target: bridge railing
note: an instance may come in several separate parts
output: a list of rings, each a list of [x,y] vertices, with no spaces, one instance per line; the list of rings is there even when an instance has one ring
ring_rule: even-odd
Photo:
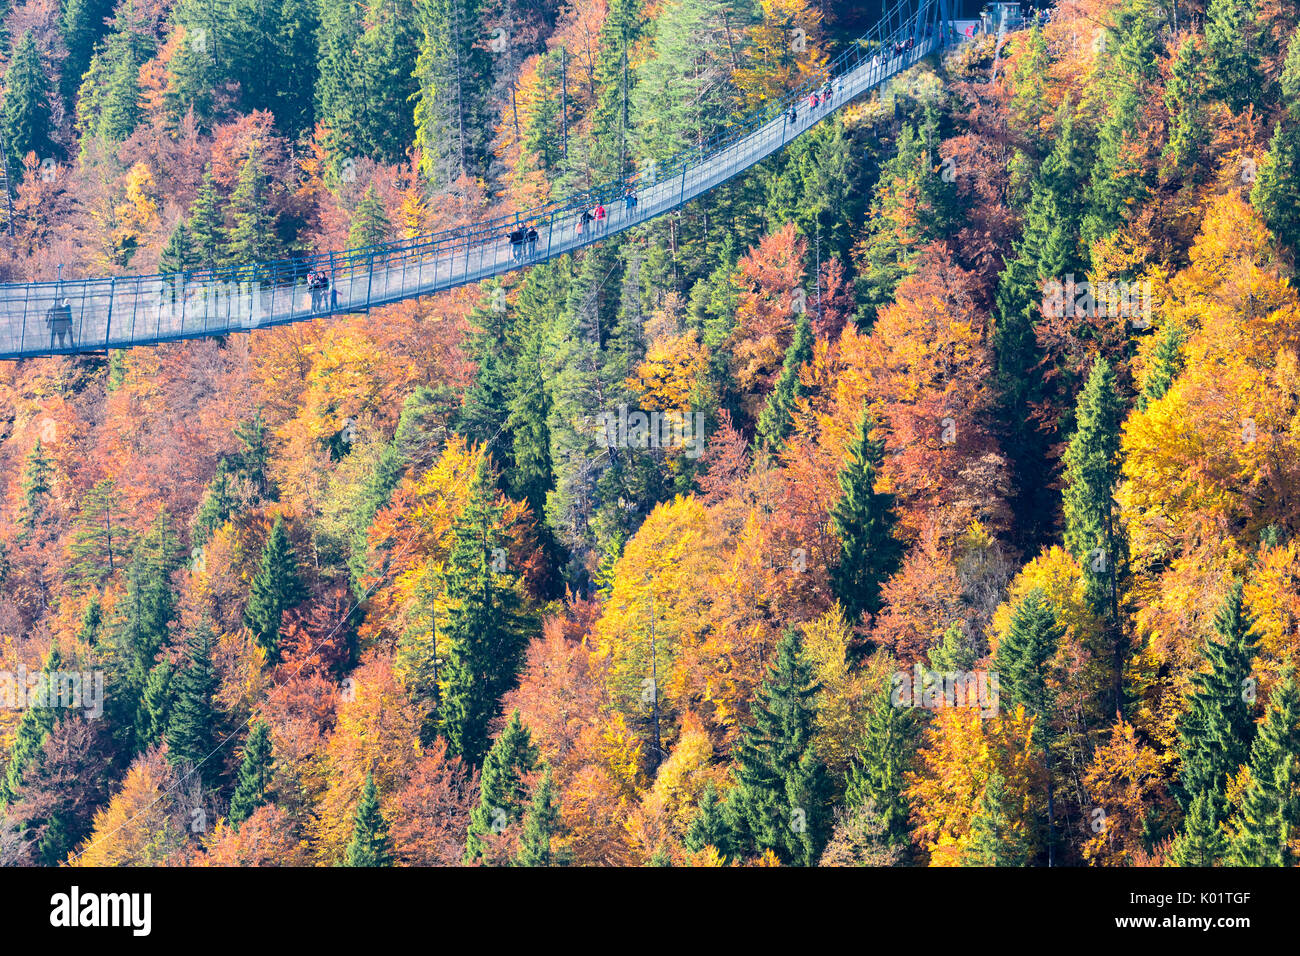
[[[937,0],[905,0],[886,12],[880,21],[821,71],[781,97],[773,98],[732,126],[678,154],[667,164],[529,210],[399,242],[231,268],[172,274],[0,285],[0,315],[23,318],[0,325],[0,355],[80,351],[250,329],[320,315],[363,310],[382,303],[483,278],[515,262],[549,258],[593,241],[599,230],[620,229],[660,214],[701,191],[699,184],[729,178],[820,119],[804,104],[811,93],[830,80],[841,103],[922,58],[945,41]],[[536,247],[511,245],[507,232],[530,225],[539,231]],[[599,203],[610,207],[606,222],[581,224],[581,214]],[[323,271],[330,277],[329,290],[316,294],[307,288],[306,276]],[[623,203],[628,191],[636,195],[636,206]]]

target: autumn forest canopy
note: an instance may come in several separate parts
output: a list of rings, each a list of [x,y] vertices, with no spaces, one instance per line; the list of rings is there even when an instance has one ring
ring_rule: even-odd
[[[1064,0],[1029,10],[1022,28],[953,43],[852,104],[833,99],[825,119],[783,150],[683,207],[588,248],[481,283],[348,316],[152,347],[0,363],[0,864],[26,866],[1290,866],[1300,860],[1300,512],[1300,11],[1288,0]],[[875,21],[880,4],[805,0],[0,0],[0,283],[206,270],[400,240],[522,211],[662,164],[798,87],[820,90],[829,64]]]

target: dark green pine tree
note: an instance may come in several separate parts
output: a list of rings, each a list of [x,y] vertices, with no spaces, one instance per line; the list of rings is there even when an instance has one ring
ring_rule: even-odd
[[[259,408],[250,419],[241,422],[235,429],[234,436],[240,447],[238,452],[230,458],[230,464],[234,472],[249,481],[262,497],[273,497],[268,470],[270,458],[270,446],[266,425]]]
[[[970,839],[962,853],[961,860],[963,866],[990,867],[1025,867],[1029,857],[1028,847],[1024,835],[1017,830],[1006,811],[1007,797],[1004,780],[998,772],[992,772],[989,777],[970,823]]]
[[[1211,0],[1206,15],[1205,38],[1209,56],[1209,71],[1216,93],[1235,114],[1258,100],[1262,84],[1260,56],[1261,42],[1257,0]]]
[[[263,165],[263,161],[258,151],[251,151],[240,166],[236,185],[230,200],[230,226],[225,235],[225,260],[229,265],[236,266],[278,259],[284,250],[278,234],[279,218],[271,193],[271,180]]]
[[[194,201],[191,205],[186,227],[195,265],[210,269],[225,263],[224,244],[225,228],[222,208],[223,202],[209,165],[205,172]]]
[[[863,613],[874,614],[879,608],[880,587],[896,569],[901,549],[893,534],[895,520],[892,495],[874,490],[877,473],[883,459],[884,443],[871,440],[870,433],[875,423],[865,410],[847,459],[837,477],[843,495],[831,513],[832,528],[840,546],[839,562],[831,573],[832,586],[850,621],[856,622]]]
[[[1158,77],[1159,37],[1165,14],[1150,0],[1125,0],[1114,15],[1114,25],[1109,29],[1103,76],[1103,94],[1106,109],[1098,130],[1096,158],[1084,196],[1085,211],[1081,221],[1081,237],[1084,249],[1109,235],[1124,223],[1131,210],[1145,200],[1151,188],[1146,171],[1130,158],[1145,134],[1143,121],[1145,101],[1150,87]]]
[[[910,767],[911,756],[917,749],[918,727],[915,710],[894,705],[890,689],[886,688],[875,695],[868,707],[861,748],[850,767],[844,803],[850,808],[858,808],[872,802],[884,831],[883,839],[896,846],[904,848],[910,846],[909,805],[904,793],[906,786],[904,775]]]
[[[1284,105],[1292,119],[1300,119],[1300,26],[1298,26],[1290,39],[1280,79],[1280,84]]]
[[[28,456],[24,472],[22,490],[23,494],[18,523],[25,531],[29,531],[43,521],[53,486],[53,464],[46,452],[40,439],[38,438]]]
[[[554,844],[561,831],[561,819],[557,793],[549,766],[544,766],[542,777],[533,791],[529,806],[523,818],[523,830],[520,841],[520,848],[513,861],[515,866],[537,867],[566,865],[568,855]]]
[[[1170,117],[1169,137],[1162,155],[1169,167],[1168,175],[1171,180],[1199,181],[1206,170],[1203,157],[1209,142],[1210,127],[1205,114],[1204,101],[1209,85],[1202,39],[1195,35],[1187,35],[1178,48],[1165,89],[1164,101]]]
[[[1047,281],[1063,283],[1082,266],[1079,245],[1080,222],[1083,213],[1080,197],[1091,160],[1077,120],[1075,103],[1067,97],[1056,112],[1053,149],[1040,166],[1024,216],[1024,231],[1000,279],[996,295],[996,320],[992,339],[1000,417],[1007,431],[1003,442],[1017,477],[1014,510],[1021,519],[1027,542],[1041,542],[1053,527],[1055,508],[1050,451],[1051,437],[1038,427],[1032,409],[1051,394],[1040,369],[1043,355],[1036,333]]]
[[[179,547],[166,512],[160,512],[150,529],[136,544],[127,570],[126,595],[115,605],[113,618],[105,628],[104,638],[96,645],[97,663],[105,672],[105,685],[114,691],[105,697],[105,716],[113,738],[113,750],[120,762],[127,762],[135,754],[136,722],[143,693],[160,651],[170,634],[169,626],[175,611],[175,597],[170,585],[170,576],[179,564]]]
[[[861,248],[866,265],[857,277],[859,300],[863,305],[860,323],[869,328],[878,310],[891,302],[900,283],[913,272],[919,251],[926,241],[943,236],[951,221],[952,187],[934,172],[931,146],[937,142],[937,116],[927,111],[927,129],[920,134],[906,123],[898,135],[896,155],[885,163],[874,191]]]
[[[775,450],[782,447],[793,426],[793,414],[798,399],[804,397],[807,391],[800,379],[800,371],[813,357],[814,336],[808,312],[803,312],[797,321],[790,346],[785,355],[782,369],[757,423],[757,436],[759,444]]]
[[[95,46],[104,35],[107,28],[104,22],[113,14],[114,0],[67,0],[62,6],[60,30],[67,53],[61,68],[61,95],[69,108],[73,107],[77,92],[89,67]]]
[[[80,510],[75,521],[75,531],[68,550],[71,561],[66,572],[69,580],[84,586],[98,588],[113,575],[122,562],[122,556],[130,547],[130,535],[120,524],[121,502],[113,480],[106,478],[96,483],[82,498]]]
[[[1144,412],[1150,404],[1164,397],[1182,369],[1184,364],[1183,350],[1185,339],[1185,332],[1181,326],[1175,323],[1170,323],[1161,332],[1152,356],[1152,361],[1143,380],[1141,391],[1137,401],[1137,408]]]
[[[271,778],[273,753],[269,725],[260,718],[252,724],[238,771],[235,789],[230,803],[229,820],[236,829],[259,807],[269,802],[271,798]]]
[[[232,0],[228,8],[223,8],[222,54],[228,65],[229,76],[239,84],[243,112],[270,110],[276,118],[276,127],[292,139],[313,128],[314,100],[317,66],[320,13],[318,4],[312,0]]]
[[[38,160],[55,155],[51,138],[52,126],[50,101],[52,92],[32,31],[28,30],[23,33],[5,74],[5,91],[2,105],[4,141],[9,151],[9,167],[11,171],[21,170],[23,157],[29,152],[34,152]]]
[[[22,784],[24,774],[44,745],[46,738],[61,716],[55,702],[37,691],[36,700],[28,699],[18,722],[0,783],[0,810],[16,797]],[[42,671],[42,682],[38,687],[50,688],[50,675],[59,671],[62,666],[61,654],[56,647],[51,649]],[[19,693],[28,694],[28,688],[20,684]]]
[[[1034,587],[1016,606],[1008,631],[999,643],[995,660],[1006,702],[1011,706],[1023,705],[1027,713],[1035,717],[1035,738],[1042,752],[1047,776],[1048,865],[1055,863],[1054,748],[1057,738],[1052,726],[1056,716],[1054,699],[1048,685],[1048,678],[1057,647],[1064,632],[1054,608],[1040,589]]]
[[[147,678],[136,713],[135,736],[135,749],[141,752],[153,745],[161,742],[167,730],[171,717],[173,701],[172,680],[174,676],[174,667],[165,658],[153,667]]]
[[[356,810],[352,837],[346,849],[344,865],[351,867],[384,867],[393,865],[393,857],[389,836],[389,827],[380,810],[378,794],[372,773],[368,773]]]
[[[498,712],[500,698],[516,682],[526,637],[514,575],[494,568],[505,554],[505,542],[501,526],[504,508],[496,502],[496,484],[486,455],[481,457],[467,503],[453,527],[453,539],[443,574],[444,593],[448,608],[446,625],[447,657],[442,677],[444,691],[441,724],[451,750],[477,766],[489,747],[488,727]]]
[[[282,516],[277,515],[262,554],[260,566],[252,582],[249,601],[244,613],[244,621],[268,656],[271,662],[279,658],[279,631],[284,611],[294,607],[306,598],[307,592],[300,578],[297,559]]]
[[[213,750],[216,715],[212,704],[218,681],[211,660],[212,632],[207,624],[199,624],[188,640],[188,660],[186,666],[175,674],[171,682],[173,705],[166,732],[169,761],[179,765],[185,764],[195,767],[203,779],[210,782],[217,768],[207,761]]]
[[[1212,867],[1219,863],[1227,851],[1227,842],[1219,822],[1215,796],[1211,791],[1202,791],[1193,798],[1184,821],[1183,829],[1174,839],[1170,852],[1170,859],[1174,865],[1182,867]]]
[[[1292,866],[1296,861],[1290,847],[1292,838],[1300,824],[1300,738],[1300,696],[1292,672],[1288,671],[1272,692],[1266,716],[1252,745],[1250,763],[1250,781],[1242,797],[1241,807],[1233,822],[1228,858],[1234,866]]]
[[[719,795],[716,785],[709,782],[701,795],[697,810],[683,838],[684,845],[692,852],[699,852],[706,846],[713,846],[725,860],[732,854],[732,841],[725,808],[725,802]]]
[[[760,855],[770,849],[786,864],[814,866],[829,836],[831,821],[828,778],[813,741],[818,686],[811,665],[803,655],[800,631],[790,627],[781,642],[752,708],[753,725],[744,731],[735,753],[737,786],[727,795],[727,823],[734,836],[734,848],[738,855]]]
[[[159,262],[159,272],[166,274],[187,272],[196,268],[202,261],[195,242],[184,220],[179,221],[161,252]]]
[[[530,734],[516,709],[485,757],[480,778],[479,803],[471,810],[464,861],[468,864],[484,857],[488,847],[484,839],[490,834],[499,834],[508,826],[522,819],[528,798],[527,779],[538,768],[538,750],[532,742]]]
[[[202,498],[196,511],[191,538],[194,547],[201,547],[209,541],[213,533],[223,526],[232,516],[238,503],[232,485],[230,469],[225,458],[221,458],[218,463],[214,476],[206,487]]]
[[[379,245],[390,239],[391,224],[382,201],[372,184],[367,189],[355,210],[350,224],[348,236],[348,249],[356,249]]]
[[[1251,203],[1278,240],[1294,251],[1300,249],[1300,178],[1293,173],[1300,165],[1300,116],[1283,120],[1275,128],[1269,151],[1257,171],[1257,176],[1250,195]],[[1300,108],[1298,99],[1294,108]]]
[[[128,0],[118,10],[114,26],[114,32],[107,40],[104,62],[105,84],[98,100],[99,111],[95,131],[100,138],[111,144],[122,142],[130,136],[143,115],[139,77],[140,68],[148,58],[148,46],[150,42],[144,20],[138,13],[132,0]],[[94,79],[93,72],[87,75],[88,80]]]
[[[1120,428],[1125,414],[1113,369],[1104,358],[1098,357],[1076,404],[1076,430],[1063,456],[1064,474],[1063,507],[1065,521],[1064,546],[1083,568],[1088,597],[1095,612],[1101,615],[1112,614],[1115,595],[1115,571],[1122,558],[1113,496],[1120,478]]]
[[[1252,616],[1244,605],[1241,581],[1233,585],[1216,614],[1214,628],[1217,639],[1207,642],[1202,653],[1210,669],[1194,675],[1186,712],[1178,723],[1180,770],[1176,795],[1191,824],[1192,802],[1202,795],[1208,795],[1207,810],[1216,828],[1224,819],[1226,807],[1224,792],[1228,780],[1248,758],[1255,730],[1252,714],[1251,670],[1256,640]]]

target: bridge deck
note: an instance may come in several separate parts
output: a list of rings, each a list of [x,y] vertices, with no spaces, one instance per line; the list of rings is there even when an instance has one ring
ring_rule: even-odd
[[[569,202],[518,218],[537,227],[539,239],[531,254],[526,246],[513,247],[506,236],[514,227],[514,220],[471,226],[458,234],[442,234],[361,251],[248,267],[226,275],[201,274],[140,276],[0,285],[0,359],[93,351],[244,331],[319,317],[355,312],[472,283],[577,250],[669,212],[729,180],[780,149],[832,113],[927,56],[944,42],[936,15],[939,0],[923,0],[915,14],[892,24],[883,21],[842,60],[830,104],[811,109],[803,91],[777,105],[780,113],[716,149],[679,160],[656,181],[636,180],[636,206],[624,204],[620,185],[600,193],[609,213],[604,222],[579,223],[584,202]],[[331,288],[314,307],[305,275],[315,267],[332,274]],[[911,47],[894,56],[894,45],[911,39]],[[787,103],[796,102],[796,119],[788,120]]]

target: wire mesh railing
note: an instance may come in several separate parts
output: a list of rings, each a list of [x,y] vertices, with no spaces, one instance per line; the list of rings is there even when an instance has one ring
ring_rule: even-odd
[[[565,254],[668,212],[732,178],[779,149],[836,110],[925,57],[950,40],[947,20],[940,17],[945,0],[902,0],[819,73],[785,95],[768,102],[710,140],[696,144],[667,163],[639,169],[636,174],[529,210],[399,242],[219,270],[0,285],[0,358],[93,351],[243,331],[336,314],[356,312],[473,282]]]

